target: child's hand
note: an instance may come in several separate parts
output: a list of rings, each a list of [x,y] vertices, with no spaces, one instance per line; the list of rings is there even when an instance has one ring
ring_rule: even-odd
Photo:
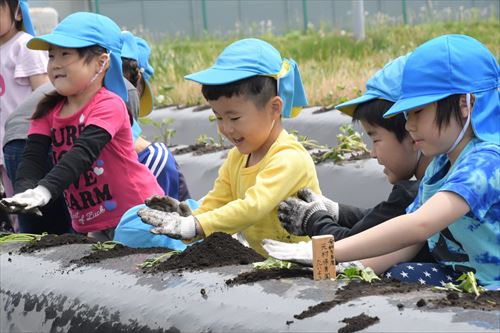
[[[310,201],[309,192],[298,192],[299,199],[291,197],[281,202],[278,207],[278,217],[282,225],[289,233],[300,236],[307,235],[307,228],[311,215],[318,211],[327,211],[326,207],[322,201]]]
[[[192,214],[190,209],[188,205],[184,202],[180,202],[174,198],[167,196],[155,195],[145,201],[145,205],[152,209],[159,210],[165,212],[171,212],[169,213],[175,212],[182,216],[186,217]]]
[[[191,215],[186,217],[180,215],[176,212],[171,213],[149,208],[143,208],[138,211],[138,214],[143,222],[151,225],[155,227],[149,231],[156,234],[163,234],[175,239],[193,239],[196,235],[196,222],[194,216]]]
[[[270,256],[280,260],[290,261],[305,265],[311,266],[313,258],[312,242],[286,243],[277,241],[269,239],[264,239],[262,243],[263,247]]]
[[[38,208],[46,205],[51,199],[51,195],[49,191],[44,187],[40,185],[33,189],[29,189],[21,193],[19,193],[10,198],[6,198],[0,201],[0,205],[2,209],[10,213],[29,213],[38,215],[42,215]]]
[[[303,188],[298,191],[297,196],[298,197],[303,200],[310,203],[316,201],[320,201],[325,205],[326,209],[333,220],[333,222],[338,222],[338,212],[339,210],[337,202],[331,200],[320,194],[317,194],[308,188]]]

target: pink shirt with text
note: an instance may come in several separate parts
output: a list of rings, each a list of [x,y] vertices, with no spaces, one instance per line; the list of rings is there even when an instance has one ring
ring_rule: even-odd
[[[86,126],[95,125],[107,131],[112,137],[111,141],[107,143],[99,156],[92,166],[79,177],[78,181],[72,184],[63,193],[72,218],[72,226],[78,232],[91,232],[116,227],[122,215],[130,208],[136,205],[144,203],[144,200],[155,194],[164,194],[151,172],[139,161],[133,145],[131,127],[126,107],[122,99],[114,93],[102,88],[79,112],[67,117],[61,117],[60,113],[64,102],[59,103],[52,111],[42,118],[31,121],[30,134],[38,134],[50,136],[52,140],[53,160],[56,165],[60,160],[63,154],[71,149],[75,141]]]

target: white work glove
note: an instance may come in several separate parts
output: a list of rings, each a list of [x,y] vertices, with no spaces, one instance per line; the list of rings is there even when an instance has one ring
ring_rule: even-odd
[[[51,195],[47,188],[39,185],[33,189],[29,189],[21,193],[16,194],[12,197],[3,199],[0,204],[2,208],[10,213],[33,213],[41,216],[42,214],[38,208],[46,205],[51,199]]]
[[[300,193],[300,190],[297,194],[298,198],[291,197],[281,202],[278,206],[278,218],[280,221],[282,226],[291,234],[300,236],[307,235],[307,228],[309,220],[313,213],[320,211],[324,211],[327,212],[327,208],[322,201],[305,200],[304,195],[309,199],[312,192],[306,192]]]
[[[143,222],[151,225],[155,227],[150,230],[151,233],[158,234],[163,234],[175,239],[193,239],[196,235],[196,222],[194,216],[191,215],[186,217],[180,215],[176,212],[166,212],[150,208],[142,208],[137,213]]]
[[[149,208],[166,212],[175,212],[182,216],[186,217],[192,215],[191,210],[188,205],[184,202],[180,202],[174,198],[167,196],[155,195],[145,201],[145,205]]]
[[[263,247],[270,256],[280,260],[283,260],[297,263],[308,266],[312,266],[313,258],[312,241],[295,243],[286,243],[269,239],[264,239],[262,243]],[[343,273],[345,269],[352,267],[363,269],[366,267],[359,261],[352,261],[348,262],[344,262],[336,264],[336,273]]]
[[[312,246],[312,242],[287,243],[273,240],[269,239],[265,239],[262,241],[262,245],[265,250],[270,256],[280,260],[290,261],[309,266],[313,265],[312,264],[313,255]]]
[[[338,222],[339,210],[339,206],[337,202],[331,200],[320,194],[315,193],[310,188],[304,188],[298,191],[297,196],[301,199],[307,202],[313,202],[318,201],[322,202],[325,206],[329,214],[332,218],[334,223]]]

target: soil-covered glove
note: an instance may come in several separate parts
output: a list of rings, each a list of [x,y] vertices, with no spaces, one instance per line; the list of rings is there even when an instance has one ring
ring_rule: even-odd
[[[152,209],[158,210],[166,212],[175,212],[182,216],[186,217],[192,215],[191,210],[188,205],[184,202],[180,202],[174,198],[167,196],[155,195],[145,201],[145,205]]]
[[[264,239],[262,243],[263,247],[270,256],[280,260],[290,261],[305,265],[311,266],[313,257],[312,242],[287,243],[273,240],[269,239]]]
[[[51,195],[49,191],[44,187],[40,185],[33,189],[29,189],[23,192],[17,194],[10,198],[6,198],[1,200],[0,204],[2,208],[6,211],[10,213],[29,213],[33,214],[42,215],[38,208],[46,205],[51,199]]]
[[[318,211],[327,211],[326,206],[320,201],[313,201],[309,202],[299,199],[291,197],[281,202],[278,207],[278,219],[280,220],[281,224],[289,233],[300,236],[307,235],[307,225],[312,214]]]
[[[142,208],[137,213],[143,222],[151,225],[155,227],[149,231],[156,234],[163,234],[175,239],[193,239],[196,235],[196,222],[194,216],[191,215],[186,217],[180,215],[176,212],[171,213],[149,208]]]
[[[338,203],[327,198],[322,195],[315,193],[309,188],[303,188],[297,192],[297,197],[307,202],[311,202],[320,201],[325,205],[326,209],[333,220],[333,222],[338,222],[339,211],[339,207]]]

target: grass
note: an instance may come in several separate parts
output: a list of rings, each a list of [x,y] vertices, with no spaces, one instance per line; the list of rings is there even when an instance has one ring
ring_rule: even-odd
[[[292,58],[298,62],[310,105],[333,105],[361,95],[364,90],[366,80],[387,62],[412,50],[422,43],[436,36],[453,33],[470,35],[485,44],[496,57],[500,59],[500,21],[494,18],[482,21],[461,21],[429,23],[418,25],[398,25],[394,26],[380,25],[367,29],[365,41],[357,42],[348,34],[342,31],[326,31],[322,29],[312,30],[307,33],[293,32],[280,36],[270,34],[258,36],[274,45],[280,52],[283,57]],[[183,79],[184,75],[210,67],[223,48],[239,38],[230,38],[224,39],[208,36],[202,39],[165,39],[152,44],[152,53],[150,62],[156,71],[151,83],[155,92],[157,107],[171,104],[186,105],[205,104],[198,85]]]

